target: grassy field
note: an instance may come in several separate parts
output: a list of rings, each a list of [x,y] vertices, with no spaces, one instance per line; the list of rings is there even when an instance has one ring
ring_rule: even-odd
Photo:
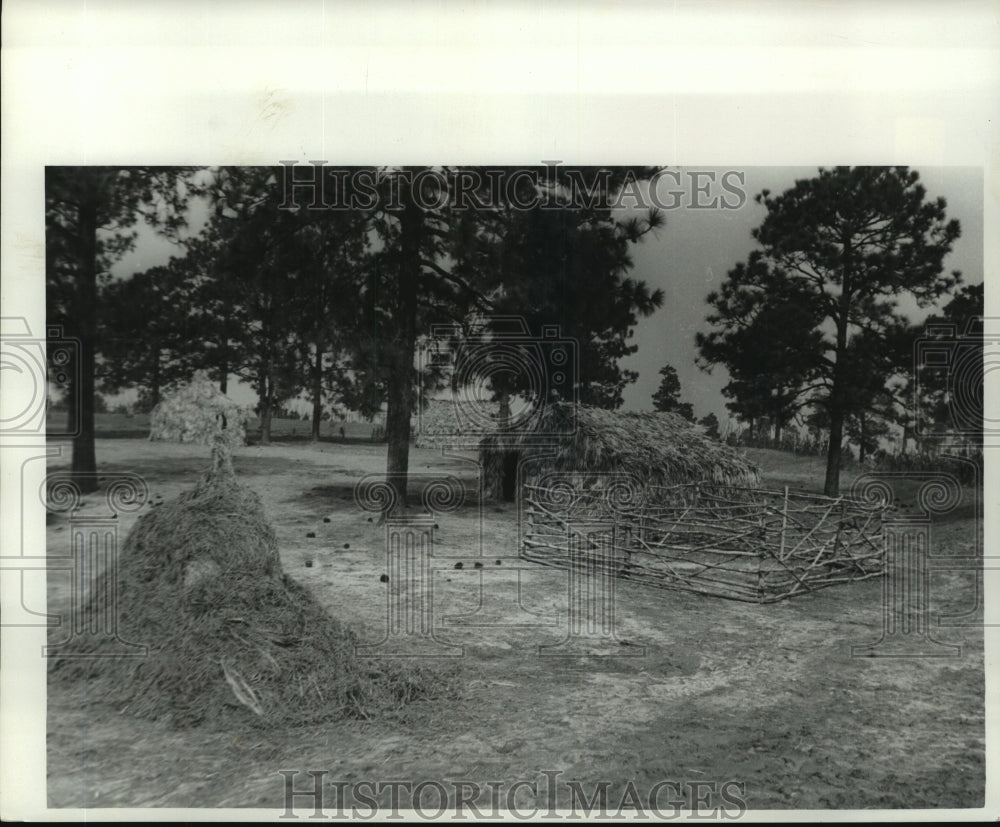
[[[294,730],[260,730],[248,719],[244,728],[175,730],[160,722],[137,721],[88,693],[86,685],[49,687],[48,798],[51,807],[253,807],[284,812],[284,770],[326,771],[330,783],[381,780],[438,781],[451,794],[460,780],[488,789],[488,782],[539,782],[540,788],[519,785],[508,802],[524,810],[543,806],[544,777],[559,778],[557,804],[573,805],[572,780],[589,796],[606,781],[612,814],[631,780],[645,802],[646,792],[661,782],[719,792],[724,784],[751,809],[982,807],[984,791],[984,674],[981,618],[974,614],[961,624],[934,629],[937,640],[964,647],[957,658],[852,658],[851,647],[880,639],[883,595],[878,579],[836,587],[773,605],[739,603],[619,582],[614,642],[602,641],[604,656],[547,657],[541,653],[567,639],[567,573],[518,559],[516,508],[491,502],[442,516],[435,536],[433,625],[442,656],[433,666],[458,676],[461,692],[448,702],[417,704],[407,722],[346,722]],[[381,582],[386,569],[386,533],[354,504],[353,487],[362,476],[384,470],[385,448],[354,432],[346,444],[333,439],[310,445],[301,422],[280,426],[274,446],[245,446],[233,460],[240,479],[259,493],[279,540],[283,567],[369,643],[383,639],[393,583]],[[191,486],[207,464],[206,448],[147,441],[138,417],[125,423],[107,419],[96,449],[102,472],[135,471],[147,480],[153,502],[169,500]],[[818,491],[822,478],[822,460],[754,450],[768,485]],[[930,585],[934,615],[960,615],[976,605],[973,575],[956,570],[932,572]],[[935,554],[971,554],[979,530],[969,504],[932,528]],[[472,486],[475,464],[428,450],[412,449],[411,472],[452,473]],[[56,572],[49,577],[49,612],[70,610],[68,577]],[[65,553],[69,525],[62,514],[46,526],[49,553]],[[136,518],[125,516],[118,531],[123,538]],[[300,818],[313,813],[308,800],[298,802]],[[68,451],[49,468],[67,467]]]

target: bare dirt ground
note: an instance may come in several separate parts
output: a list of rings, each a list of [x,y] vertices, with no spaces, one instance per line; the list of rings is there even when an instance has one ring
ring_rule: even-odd
[[[963,646],[961,658],[852,658],[850,647],[878,641],[882,628],[882,585],[878,579],[829,589],[773,605],[746,604],[618,582],[616,640],[602,643],[612,656],[545,657],[538,650],[567,638],[567,572],[517,560],[516,508],[491,502],[482,505],[482,550],[479,541],[479,505],[441,516],[435,538],[433,623],[444,653],[439,668],[457,671],[462,690],[448,702],[419,703],[406,722],[350,721],[295,730],[174,730],[158,722],[136,721],[88,694],[86,685],[49,688],[48,795],[50,807],[256,807],[284,811],[284,770],[326,770],[331,781],[389,780],[497,782],[541,782],[542,771],[559,772],[561,782],[578,781],[589,796],[598,782],[609,782],[612,803],[630,779],[641,792],[662,781],[739,782],[749,809],[980,807],[984,796],[984,674],[981,613],[932,632],[939,641]],[[246,446],[233,460],[239,478],[260,493],[278,536],[284,568],[367,641],[378,642],[385,635],[387,602],[385,530],[354,504],[353,487],[363,475],[384,470],[385,447],[359,441]],[[208,462],[206,449],[127,438],[98,440],[101,472],[134,471],[147,479],[153,502],[173,498],[192,484]],[[930,573],[931,610],[937,615],[958,615],[975,608],[975,578],[965,570]],[[963,507],[934,525],[935,554],[972,554],[978,530],[971,509]],[[766,483],[809,489],[818,469],[816,461],[771,456],[765,464]],[[453,473],[472,483],[474,465],[417,448],[411,452],[411,471]],[[69,611],[69,581],[59,572],[49,577],[49,612]],[[46,527],[49,553],[66,553],[67,518],[60,514]],[[521,785],[515,803],[530,810],[534,792]],[[122,540],[136,518],[123,517],[118,534]],[[309,801],[299,802],[303,817],[311,813]],[[559,805],[571,804],[562,787]]]

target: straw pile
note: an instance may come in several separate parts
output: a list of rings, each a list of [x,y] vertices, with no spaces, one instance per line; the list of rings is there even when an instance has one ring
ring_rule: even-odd
[[[246,443],[246,427],[251,415],[248,409],[238,404],[219,391],[205,371],[198,371],[190,382],[182,385],[165,395],[164,399],[151,411],[150,426],[150,439],[211,445],[215,443],[216,437],[221,435],[230,450]]]
[[[266,522],[258,495],[236,481],[226,449],[214,450],[215,467],[192,489],[140,518],[125,542],[119,565],[119,634],[124,641],[148,646],[148,657],[103,657],[101,638],[82,638],[77,651],[51,661],[53,680],[93,680],[101,683],[88,689],[88,694],[109,699],[125,711],[145,718],[166,719],[178,726],[253,722],[260,725],[299,724],[350,717],[373,718],[399,711],[409,701],[448,690],[448,683],[421,667],[354,657],[355,635],[329,616],[304,587],[282,573],[274,531]],[[84,652],[97,657],[79,658]]]

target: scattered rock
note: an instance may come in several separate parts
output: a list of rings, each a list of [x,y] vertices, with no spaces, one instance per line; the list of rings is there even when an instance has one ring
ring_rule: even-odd
[[[389,578],[387,574],[383,573],[380,577],[380,582],[385,583],[389,581]]]
[[[345,543],[344,545],[344,549],[349,549],[350,547],[350,543]]]
[[[311,560],[306,560],[305,563],[306,568],[314,566],[313,565],[313,561]]]
[[[316,533],[314,532],[307,532],[306,537],[309,538],[314,538],[316,537]]]
[[[459,562],[455,563],[454,568],[457,569],[463,569],[463,564],[460,560]]]
[[[474,568],[475,568],[479,569],[483,567],[483,564],[478,561],[474,563]]]
[[[498,559],[495,561],[495,565],[500,566],[502,565],[502,561],[499,559]]]
[[[323,520],[324,523],[330,523],[331,521],[329,517],[324,517]]]

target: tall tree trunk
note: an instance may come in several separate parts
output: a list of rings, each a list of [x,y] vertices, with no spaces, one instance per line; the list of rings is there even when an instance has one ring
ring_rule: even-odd
[[[313,408],[312,415],[312,432],[311,437],[313,442],[318,442],[320,438],[320,425],[322,417],[322,356],[318,342],[317,345],[317,350],[314,362],[311,364]]]
[[[319,267],[315,267],[312,272],[314,281],[313,326],[315,341],[315,359],[310,365],[311,369],[313,412],[312,410],[311,438],[313,442],[318,442],[320,438],[320,425],[322,418],[322,390],[323,356],[326,319],[324,311],[328,304],[324,289],[324,270]]]
[[[502,456],[501,468],[500,493],[501,499],[506,502],[515,502],[517,495],[517,472],[519,461],[519,454],[515,451],[503,451]],[[500,391],[498,402],[498,429],[502,440],[506,442],[503,435],[510,431],[512,415],[509,390]]]
[[[830,436],[827,454],[827,465],[824,492],[826,496],[835,497],[839,495],[839,477],[842,459],[843,424],[843,416],[831,414]]]
[[[95,437],[95,391],[97,304],[97,236],[98,226],[96,202],[88,197],[79,209],[80,227],[84,245],[81,251],[81,270],[78,283],[79,299],[76,324],[80,342],[80,363],[76,378],[79,382],[77,398],[79,402],[75,424],[80,432],[73,439],[71,474],[81,491],[89,493],[97,489]]]
[[[398,505],[405,507],[406,500],[411,416],[414,396],[414,372],[413,365],[416,349],[417,287],[421,266],[419,260],[420,241],[423,228],[423,217],[404,182],[401,188],[404,206],[400,218],[401,225],[400,258],[398,272],[397,304],[395,310],[397,328],[389,357],[391,361],[390,378],[387,395],[388,405],[386,420],[388,482],[395,490]]]
[[[160,347],[155,343],[153,350],[153,367],[151,385],[151,408],[155,408],[160,400],[161,370]]]
[[[229,367],[229,346],[228,333],[223,340],[221,351],[220,378],[220,393],[227,394]],[[228,325],[228,319],[223,323]]]
[[[836,321],[837,330],[835,359],[829,403],[830,431],[824,492],[827,497],[835,497],[839,495],[839,482],[842,459],[842,445],[844,434],[844,379],[845,375],[844,362],[847,353],[848,313],[850,306],[850,297],[848,279],[845,273]],[[845,258],[847,254],[848,246],[845,242]]]
[[[867,419],[865,412],[861,412],[860,417],[860,433],[859,456],[859,463],[864,463],[866,456],[866,449],[867,435],[866,431]]]
[[[501,392],[498,402],[498,430],[507,432],[510,428],[510,422],[512,413],[510,402],[510,392],[505,390]]]
[[[260,445],[271,445],[271,400],[269,399],[264,402],[264,409],[261,413],[260,418]]]
[[[270,378],[266,371],[262,371],[259,376],[258,385],[259,389],[258,392],[260,408],[260,432],[261,444],[266,446],[271,444],[272,400],[272,396]]]
[[[69,383],[65,398],[67,409],[67,434],[75,434],[79,417],[79,407],[76,401],[79,395],[79,382],[77,378],[80,368],[78,363],[75,362],[70,365]]]
[[[261,444],[268,447],[271,443],[272,408],[270,399],[266,399],[262,407],[261,420]]]

